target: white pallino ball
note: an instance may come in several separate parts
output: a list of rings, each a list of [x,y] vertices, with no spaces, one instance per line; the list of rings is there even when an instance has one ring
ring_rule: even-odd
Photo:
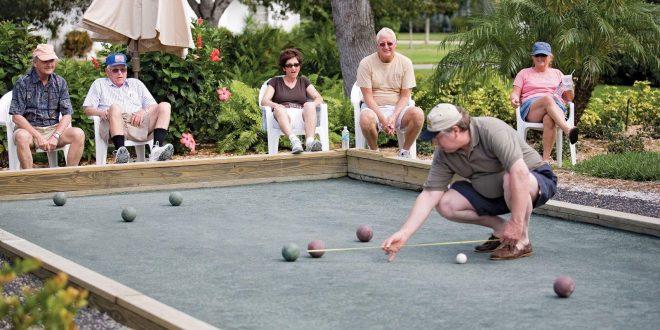
[[[458,253],[456,257],[456,263],[461,264],[465,264],[467,261],[467,256],[465,254],[461,253]]]

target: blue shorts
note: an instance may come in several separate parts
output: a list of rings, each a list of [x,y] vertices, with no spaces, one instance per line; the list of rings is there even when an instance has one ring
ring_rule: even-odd
[[[535,97],[525,101],[520,107],[520,112],[522,120],[526,120],[526,116],[527,116],[533,103],[541,97]],[[561,101],[556,98],[553,98],[555,102],[565,114],[567,110],[565,106]]]
[[[473,207],[479,216],[488,215],[498,215],[510,213],[504,197],[492,198],[488,198],[482,195],[475,190],[470,182],[466,181],[457,181],[452,184],[450,188],[455,190],[467,199]],[[544,205],[549,199],[553,197],[557,189],[557,178],[548,164],[545,164],[529,172],[536,177],[539,187],[539,194],[533,205],[534,208]]]

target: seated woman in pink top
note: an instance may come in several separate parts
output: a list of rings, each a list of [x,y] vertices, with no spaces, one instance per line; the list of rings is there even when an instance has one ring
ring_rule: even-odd
[[[552,148],[555,141],[555,125],[559,126],[568,137],[571,144],[575,144],[578,139],[578,128],[569,126],[565,119],[566,103],[572,100],[574,96],[572,89],[564,91],[560,96],[558,93],[563,74],[559,69],[550,68],[553,57],[550,45],[544,42],[537,42],[533,44],[532,55],[534,66],[520,71],[515,78],[513,90],[510,95],[511,104],[515,107],[519,107],[522,119],[529,122],[540,122],[544,123],[543,136],[543,160],[550,162]]]

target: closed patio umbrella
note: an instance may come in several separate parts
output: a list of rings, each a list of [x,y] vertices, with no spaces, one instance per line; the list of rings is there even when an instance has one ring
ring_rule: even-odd
[[[127,44],[132,57],[133,68],[136,78],[140,69],[139,64],[139,54],[151,51],[161,51],[171,53],[183,57],[186,49],[195,47],[193,41],[190,29],[190,21],[185,9],[185,0],[94,0],[84,14],[81,26],[92,32],[91,37],[96,41]]]

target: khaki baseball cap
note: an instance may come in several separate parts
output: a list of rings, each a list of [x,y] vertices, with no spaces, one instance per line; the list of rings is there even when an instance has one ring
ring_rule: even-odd
[[[37,57],[39,60],[43,61],[47,61],[55,59],[59,59],[54,50],[54,46],[47,44],[39,44],[35,49],[33,52],[33,57]]]
[[[425,140],[432,140],[440,132],[450,128],[456,124],[462,119],[462,115],[456,106],[446,103],[442,103],[437,105],[431,110],[427,116],[427,125],[420,135],[420,139]]]

